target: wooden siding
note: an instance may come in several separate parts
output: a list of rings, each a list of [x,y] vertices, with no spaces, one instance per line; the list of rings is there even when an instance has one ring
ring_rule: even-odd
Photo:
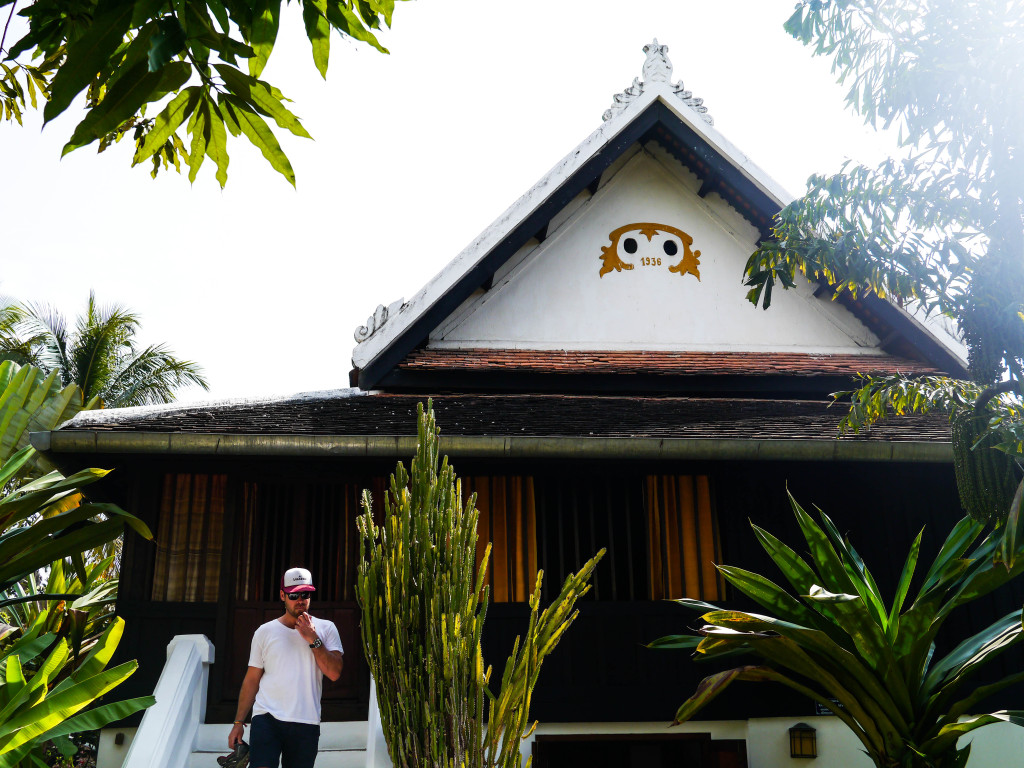
[[[903,464],[727,463],[680,466],[614,462],[601,466],[567,462],[535,464],[461,462],[456,468],[462,476],[504,473],[534,476],[537,499],[538,562],[551,589],[582,557],[611,542],[615,545],[596,575],[594,591],[582,605],[579,618],[544,667],[533,701],[532,715],[548,721],[668,720],[679,704],[714,667],[695,663],[683,653],[650,651],[642,645],[664,634],[676,634],[698,625],[698,617],[671,602],[646,600],[648,576],[645,563],[636,556],[644,535],[643,478],[649,474],[706,474],[712,481],[723,561],[775,577],[774,568],[750,531],[751,520],[803,551],[786,495],[786,486],[808,510],[820,505],[854,541],[887,596],[891,595],[908,546],[922,525],[927,525],[920,562],[928,562],[959,513],[951,467]],[[210,718],[230,721],[238,676],[248,656],[247,628],[231,616],[230,607],[254,609],[232,600],[235,583],[231,570],[224,570],[218,604],[173,604],[150,602],[155,545],[130,536],[125,547],[119,612],[129,623],[119,658],[140,658],[140,670],[126,683],[125,697],[151,691],[164,660],[167,641],[178,632],[203,632],[217,645],[217,661],[211,669]],[[201,470],[229,474],[224,541],[238,543],[244,482],[279,483],[309,489],[344,481],[366,488],[392,468],[381,463],[347,464],[342,474],[338,464],[276,461],[268,466],[205,462]],[[812,715],[812,703],[779,687],[745,684],[736,686],[705,714],[706,719],[780,715]],[[122,468],[119,503],[156,525],[163,475],[169,471],[199,471],[199,465]],[[938,651],[949,650],[949,643],[1020,607],[1024,599],[1024,585],[1016,584],[953,613]],[[490,607],[484,639],[485,660],[500,670],[517,634],[525,629],[526,606],[515,602]],[[325,719],[364,718],[369,678],[354,671],[356,697],[324,704]],[[353,612],[351,641],[344,636],[347,670],[355,670],[359,644]],[[1024,667],[1024,653],[1011,648],[992,672]],[[985,705],[1010,709],[1024,692],[1015,687]],[[319,603],[312,610],[354,610],[354,603]],[[731,593],[724,607],[753,607],[741,597]],[[271,597],[259,601],[276,610]]]

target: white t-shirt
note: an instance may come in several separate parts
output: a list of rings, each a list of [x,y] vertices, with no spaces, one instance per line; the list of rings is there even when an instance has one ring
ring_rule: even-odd
[[[307,641],[296,630],[275,619],[260,626],[254,633],[248,666],[264,669],[253,708],[253,715],[269,714],[278,720],[319,725],[321,711],[322,675]],[[326,651],[343,651],[338,631],[333,622],[308,615]]]

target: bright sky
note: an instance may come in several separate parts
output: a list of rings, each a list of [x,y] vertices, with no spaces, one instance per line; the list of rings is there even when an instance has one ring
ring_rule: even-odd
[[[319,79],[294,4],[264,77],[282,89],[316,141],[280,136],[298,177],[295,191],[243,140],[229,141],[229,181],[223,192],[206,164],[193,186],[172,171],[150,180],[147,169],[129,167],[132,150],[127,141],[98,156],[90,146],[60,160],[60,149],[78,117],[62,118],[39,133],[40,116],[30,114],[24,127],[0,123],[0,167],[6,192],[0,255],[0,294],[55,305],[70,316],[83,308],[91,287],[101,302],[119,302],[142,314],[144,343],[166,341],[177,354],[203,365],[212,390],[183,392],[180,400],[284,394],[347,386],[354,331],[378,305],[409,297],[597,126],[612,97],[642,73],[643,46],[654,37],[669,47],[675,76],[707,105],[719,131],[787,189],[799,194],[809,173],[835,171],[846,157],[874,163],[893,147],[843,110],[844,89],[834,83],[825,60],[815,59],[781,29],[794,0],[642,0],[629,4],[599,0],[519,0],[514,3],[416,0],[398,4],[392,30],[380,36],[391,56],[334,37],[328,82]]]

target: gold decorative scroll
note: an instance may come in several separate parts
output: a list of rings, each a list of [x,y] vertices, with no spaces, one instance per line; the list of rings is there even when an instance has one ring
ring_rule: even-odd
[[[668,270],[682,275],[691,274],[700,280],[699,267],[701,251],[692,251],[693,238],[683,231],[675,227],[656,223],[644,222],[629,224],[615,229],[609,234],[610,246],[602,246],[602,258],[603,265],[599,274],[599,278],[612,271],[633,270],[635,265],[623,260],[619,253],[619,244],[622,236],[633,231],[645,236],[649,243],[658,232],[673,235],[679,239],[683,246],[683,258],[679,263],[668,266]]]

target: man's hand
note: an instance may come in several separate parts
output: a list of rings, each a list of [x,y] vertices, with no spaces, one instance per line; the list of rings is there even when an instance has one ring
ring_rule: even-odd
[[[238,706],[235,716],[235,723],[229,734],[229,746],[232,750],[242,739],[244,732],[244,727],[242,723],[247,717],[253,706],[258,690],[260,681],[264,672],[263,668],[249,666],[240,689]]]
[[[307,613],[303,613],[296,619],[296,629],[306,642],[312,644],[317,638],[317,634]]]

